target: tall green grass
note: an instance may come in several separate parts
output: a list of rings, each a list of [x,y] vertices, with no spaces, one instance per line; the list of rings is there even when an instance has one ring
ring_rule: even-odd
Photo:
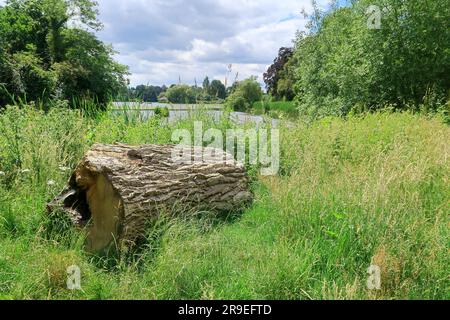
[[[30,108],[11,107],[0,114],[0,169],[4,174],[0,175],[0,299],[320,299],[449,299],[448,249],[449,239],[448,219],[450,190],[449,145],[450,129],[438,118],[428,118],[407,113],[399,114],[379,113],[346,119],[328,118],[307,124],[299,120],[281,129],[282,169],[279,177],[259,177],[252,187],[256,197],[253,207],[234,219],[218,220],[207,216],[162,220],[149,229],[147,245],[139,252],[113,258],[102,258],[88,255],[82,250],[83,236],[74,230],[52,226],[45,211],[45,204],[59,192],[82,155],[94,143],[168,143],[175,128],[193,129],[194,120],[204,120],[204,127],[212,126],[224,130],[235,126],[226,118],[216,121],[200,113],[173,125],[158,116],[147,121],[108,111],[92,114],[57,107],[47,113]],[[66,267],[77,264],[82,270],[82,291],[72,292],[66,289]],[[371,291],[366,288],[367,270],[372,263],[380,266],[382,273],[382,291]]]
[[[274,118],[297,118],[299,114],[295,101],[271,101],[267,100],[260,101],[253,104],[253,112],[257,114],[267,114]]]

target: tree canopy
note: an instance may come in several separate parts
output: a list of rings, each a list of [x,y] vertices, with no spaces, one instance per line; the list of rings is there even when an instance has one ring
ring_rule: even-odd
[[[210,95],[214,98],[219,99],[225,99],[226,97],[226,90],[225,86],[221,81],[217,80],[213,80],[209,86],[209,90],[208,91]]]
[[[52,98],[64,99],[72,102],[75,99],[92,99],[102,103],[107,102],[109,98],[126,86],[125,76],[129,73],[127,67],[119,64],[113,60],[114,52],[112,48],[98,40],[93,31],[100,30],[102,26],[98,19],[97,2],[90,0],[8,0],[0,10],[0,106],[18,99],[29,101],[45,101]],[[73,21],[79,26],[74,28]]]
[[[388,105],[398,109],[413,108],[428,103],[436,107],[445,102],[450,88],[450,29],[448,24],[450,20],[450,7],[447,1],[432,1],[410,0],[406,1],[370,0],[352,1],[352,5],[344,8],[336,8],[326,15],[317,9],[311,17],[310,29],[308,33],[299,33],[296,42],[295,58],[296,93],[301,111],[311,114],[325,114],[344,115],[355,109],[373,110]],[[379,20],[379,25],[374,25],[372,19]]]
[[[230,95],[227,98],[226,102],[229,107],[236,111],[246,111],[250,109],[256,101],[261,101],[263,94],[260,84],[256,81],[256,77],[251,77],[251,78],[235,83],[234,88]]]
[[[196,94],[192,87],[188,85],[180,84],[181,85],[176,85],[169,88],[166,93],[166,96],[169,102],[173,103],[184,104],[195,103],[196,101]]]
[[[264,80],[268,93],[279,99],[284,98],[291,100],[294,98],[293,85],[292,73],[290,72],[292,68],[292,63],[288,64],[292,58],[294,54],[294,48],[281,47],[278,56],[273,63],[264,74]]]
[[[138,100],[146,102],[158,102],[158,97],[163,93],[167,91],[167,87],[163,85],[163,86],[141,85],[139,85],[135,87],[137,88],[131,88],[128,93],[128,97],[125,97],[132,100]]]

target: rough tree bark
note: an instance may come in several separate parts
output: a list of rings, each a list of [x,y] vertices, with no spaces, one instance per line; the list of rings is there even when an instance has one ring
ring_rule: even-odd
[[[146,224],[163,213],[175,213],[190,212],[194,210],[223,211],[239,210],[253,198],[248,188],[248,179],[243,165],[234,161],[231,156],[218,149],[185,147],[184,152],[192,152],[192,163],[182,163],[173,157],[175,146],[146,145],[137,147],[124,145],[107,145],[97,144],[87,153],[74,172],[67,188],[48,207],[49,213],[59,208],[66,212],[76,225],[86,227],[87,233],[86,250],[97,253],[115,243],[120,248],[132,246],[144,233]],[[214,157],[201,157],[206,154]]]

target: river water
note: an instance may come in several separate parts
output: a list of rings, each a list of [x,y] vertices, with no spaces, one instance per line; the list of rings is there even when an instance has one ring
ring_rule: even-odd
[[[155,115],[155,109],[158,107],[167,107],[169,111],[168,121],[173,123],[182,120],[190,118],[199,112],[203,112],[217,121],[219,122],[224,113],[222,105],[196,105],[153,103],[131,103],[115,102],[114,105],[113,111],[119,113],[125,112],[132,116],[138,113],[141,119],[146,120]],[[231,112],[230,115],[231,119],[237,124],[243,124],[252,123],[258,126],[267,121],[263,116],[253,115],[242,112]],[[272,126],[276,127],[279,121],[275,119],[272,119]]]

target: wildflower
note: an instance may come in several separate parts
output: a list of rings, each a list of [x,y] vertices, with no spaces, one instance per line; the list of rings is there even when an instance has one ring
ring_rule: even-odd
[[[4,173],[6,172],[0,171],[0,172],[0,177],[7,175]]]
[[[47,183],[48,186],[53,186],[57,183],[53,180],[49,180]]]
[[[61,172],[65,172],[70,170],[70,168],[62,166],[60,166],[59,169]]]

